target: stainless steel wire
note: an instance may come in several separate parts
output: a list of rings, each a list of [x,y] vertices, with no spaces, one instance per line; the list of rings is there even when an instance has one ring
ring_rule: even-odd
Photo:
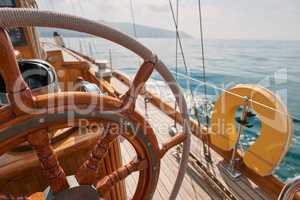
[[[186,79],[188,79],[192,81],[199,83],[197,84],[207,85],[209,87],[213,88],[217,90],[219,90],[225,93],[227,93],[242,99],[245,97],[240,95],[233,93],[223,88],[219,87],[214,84],[208,82],[204,82],[200,80],[196,79],[181,73],[177,72],[177,75]],[[292,115],[291,114],[287,112],[283,112],[281,111],[264,104],[259,102],[252,99],[249,99],[249,103],[250,102],[257,105],[261,106],[270,110],[275,111],[279,113],[283,114],[290,117],[295,120],[300,121],[300,118]],[[176,71],[172,70],[169,70],[173,73],[176,74]]]

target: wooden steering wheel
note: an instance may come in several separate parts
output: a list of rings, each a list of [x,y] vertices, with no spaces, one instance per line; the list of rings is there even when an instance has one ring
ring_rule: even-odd
[[[9,99],[10,104],[0,109],[0,155],[6,152],[21,143],[27,140],[34,148],[47,177],[50,187],[54,194],[56,199],[74,199],[81,198],[98,199],[111,189],[112,186],[132,173],[138,171],[140,174],[138,184],[133,199],[151,199],[155,191],[159,175],[160,165],[160,160],[168,150],[178,144],[184,142],[185,150],[189,150],[189,137],[188,132],[178,134],[169,141],[160,147],[153,130],[146,120],[133,109],[138,95],[153,71],[160,61],[155,57],[144,62],[137,73],[129,90],[119,99],[106,96],[99,96],[95,94],[76,92],[68,92],[34,96],[22,77],[18,67],[11,42],[5,30],[0,28],[0,59],[3,63],[0,69],[0,72],[4,78]],[[77,171],[75,176],[79,185],[76,189],[72,189],[60,164],[50,144],[47,132],[47,128],[63,128],[69,126],[68,116],[72,111],[73,123],[76,124],[81,119],[85,119],[91,122],[100,122],[106,124],[107,132],[99,140],[93,148],[89,158]],[[130,142],[138,155],[135,159],[100,180],[96,178],[99,163],[104,158],[110,147],[110,144],[120,135]],[[180,170],[181,177],[175,182],[178,191],[187,162],[184,155]],[[109,131],[112,123],[118,124],[119,128],[124,127],[126,131]],[[181,99],[181,105],[185,113],[186,107],[182,94],[177,95],[177,101]],[[29,199],[45,199],[41,193],[37,193],[32,195]],[[10,199],[12,195],[1,195],[0,199]],[[177,85],[172,87],[174,91],[180,92]],[[172,198],[176,197],[177,190],[170,196]],[[187,114],[182,116],[188,122]]]

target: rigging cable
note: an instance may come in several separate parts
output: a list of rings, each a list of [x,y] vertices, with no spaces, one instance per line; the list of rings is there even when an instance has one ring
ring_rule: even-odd
[[[178,43],[179,45],[180,51],[183,61],[184,66],[185,68],[185,72],[188,77],[190,76],[189,69],[188,69],[182,44],[180,35],[178,29],[178,23],[177,23],[174,10],[171,0],[169,0],[169,3],[173,19],[174,25],[175,25],[176,33],[178,39]],[[198,127],[201,130],[201,125],[199,113],[197,109],[195,100],[194,95],[194,94],[191,87],[192,83],[191,84],[191,79],[188,79],[188,88],[191,94],[192,100],[192,109],[194,110],[197,121]],[[201,140],[204,148],[204,144],[205,145],[203,140]],[[203,134],[201,132],[199,133]],[[177,72],[176,74],[178,74]]]
[[[138,38],[136,24],[134,9],[134,5],[133,0],[129,0],[130,2],[130,9],[132,24],[134,38],[138,40]],[[141,65],[141,62],[142,61],[138,60],[138,64]]]
[[[130,6],[131,16],[132,20],[133,28],[134,37],[137,38],[137,33],[135,20],[134,9],[133,4],[133,0],[130,0]]]
[[[238,94],[231,92],[224,88],[218,86],[214,84],[208,82],[204,83],[204,82],[194,78],[188,76],[184,74],[178,72],[178,76],[179,76],[183,78],[190,79],[190,80],[195,82],[199,84],[205,85],[219,91],[229,94],[238,98],[242,99],[245,97]],[[292,115],[291,114],[287,112],[283,112],[275,108],[269,106],[260,102],[256,101],[252,99],[249,99],[249,101],[253,104],[261,106],[266,109],[276,112],[277,112],[286,116],[288,116],[292,118],[292,119],[296,121],[300,121],[300,118],[296,116]],[[169,70],[173,73],[177,73],[173,70]]]
[[[201,43],[202,62],[202,64],[203,82],[206,83],[206,75],[205,62],[204,43],[203,29],[202,16],[202,7],[201,0],[198,0],[198,6],[199,20],[199,24]],[[207,87],[205,83],[203,87],[204,89],[204,95],[205,99],[204,104],[206,125],[207,131],[208,129],[209,123],[208,106],[208,102]],[[207,136],[206,137],[202,139],[205,139],[205,143],[207,144],[207,147],[205,147],[206,151],[208,158],[209,159],[211,160],[210,143],[210,142]]]
[[[82,1],[79,1],[78,3],[81,15],[82,16],[87,16],[85,12],[84,8],[82,4]]]
[[[137,39],[137,33],[135,17],[133,2],[133,0],[130,0],[130,7],[131,17],[132,21],[133,29],[134,38]],[[147,93],[147,92],[144,95],[144,102],[145,116],[147,120],[149,118],[148,109],[148,103],[150,102],[149,98],[150,98],[148,94]],[[146,85],[144,85],[144,91],[147,91],[146,89]],[[138,60],[138,64],[141,65],[140,60]]]
[[[176,3],[176,20],[177,24],[176,37],[176,46],[175,63],[175,69],[176,73],[175,78],[177,83],[178,79],[178,34],[177,34],[179,26],[179,0],[177,0]],[[176,130],[177,128],[177,118],[176,114],[177,108],[177,103],[178,102],[174,101],[174,126]]]

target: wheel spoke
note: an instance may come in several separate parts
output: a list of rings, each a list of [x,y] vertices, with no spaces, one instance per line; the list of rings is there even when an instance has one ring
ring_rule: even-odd
[[[129,112],[133,112],[135,108],[135,103],[138,95],[144,88],[146,82],[150,77],[154,69],[154,65],[156,64],[151,61],[146,61],[148,62],[144,62],[139,69],[139,70],[135,76],[134,80],[133,80],[132,84],[129,89],[121,98],[123,105],[124,110]]]
[[[30,134],[27,139],[28,141],[32,146],[35,150],[37,155],[44,170],[47,178],[49,182],[51,189],[54,193],[59,192],[69,187],[64,170],[62,169],[50,143],[50,141],[47,130],[43,130],[38,132]]]
[[[6,32],[4,28],[0,28],[0,46],[1,44],[0,53],[0,58],[2,66],[8,66],[0,68],[0,73],[4,80],[6,89],[10,103],[13,109],[14,114],[18,115],[23,114],[24,108],[27,107],[31,108],[34,104],[34,98],[32,93],[30,89],[24,80],[22,76],[19,68],[16,59],[12,43],[7,32]],[[17,102],[19,102],[22,101],[23,108],[21,108]]]
[[[134,172],[143,170],[147,168],[147,162],[146,160],[142,160],[140,161],[136,159],[134,160],[133,160],[129,163],[128,164],[121,167],[115,171],[108,175],[104,177],[99,181],[97,182],[96,186],[98,193],[99,191],[100,196],[104,196],[110,189],[120,181],[124,179]]]
[[[170,140],[163,144],[160,150],[160,158],[162,158],[165,154],[168,151],[175,146],[181,143],[186,139],[187,135],[188,134],[180,133],[178,134],[170,139]]]
[[[90,185],[95,183],[96,181],[97,173],[99,164],[107,154],[110,147],[113,142],[119,135],[119,134],[111,132],[109,127],[107,127],[105,132],[105,136],[104,137],[99,139],[97,143],[93,149],[88,160],[84,162],[80,168],[78,170],[76,174],[76,178],[78,182],[82,185]]]

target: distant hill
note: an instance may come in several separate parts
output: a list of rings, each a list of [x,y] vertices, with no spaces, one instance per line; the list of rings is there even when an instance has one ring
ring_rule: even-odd
[[[160,28],[147,26],[138,24],[136,24],[136,27],[137,37],[144,38],[171,38],[175,37],[175,32],[173,31],[168,30]],[[115,28],[132,36],[134,35],[133,26],[131,23],[122,22],[114,23],[110,22],[110,23],[105,22],[101,22]],[[181,37],[187,38],[191,38],[191,36],[186,33],[182,32],[180,32]]]
[[[175,32],[169,30],[153,27],[142,25],[136,24],[137,37],[142,38],[171,38],[175,37]],[[107,22],[101,21],[101,23],[105,24],[114,28],[129,35],[134,36],[133,27],[134,26],[130,23],[122,22]],[[90,37],[90,35],[73,31],[64,30],[60,29],[55,29],[55,31],[57,31],[62,35],[65,37]],[[39,28],[39,30],[41,37],[52,37],[53,35],[54,29],[44,28]],[[180,35],[184,38],[192,38],[191,36],[181,31]]]

